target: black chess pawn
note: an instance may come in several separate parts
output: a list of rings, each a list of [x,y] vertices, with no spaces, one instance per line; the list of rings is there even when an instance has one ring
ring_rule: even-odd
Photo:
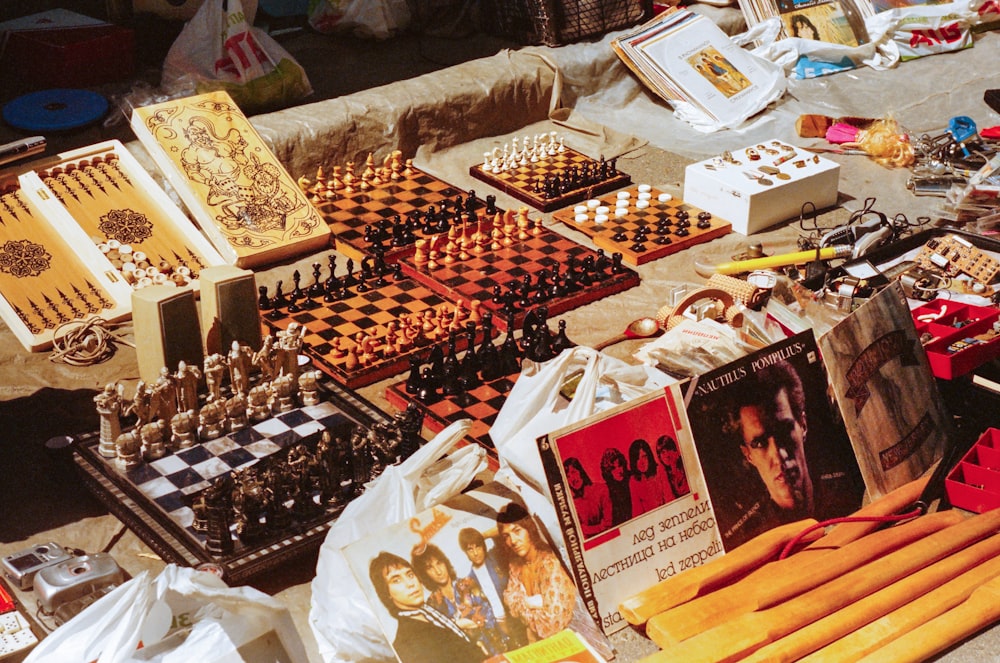
[[[357,276],[354,274],[355,264],[353,259],[349,258],[348,257],[346,265],[347,272],[342,280],[343,284],[347,287],[355,286],[358,282]]]
[[[612,263],[611,266],[611,274],[617,274],[624,273],[626,270],[622,263],[623,259],[623,254],[620,252],[613,252],[611,258]]]
[[[476,338],[477,330],[475,322],[470,321],[465,324],[466,346],[466,351],[460,363],[460,371],[464,384],[465,390],[473,389],[480,384],[479,374],[481,366],[476,350]]]
[[[522,350],[517,341],[514,335],[513,328],[514,330],[513,319],[509,320],[505,338],[498,351],[499,357],[498,363],[500,370],[500,375],[511,375],[519,372],[522,355]]]
[[[421,368],[418,389],[416,395],[416,399],[420,402],[426,404],[432,404],[436,402],[440,399],[437,389],[435,385],[437,381],[433,375],[431,366],[425,366]]]
[[[491,194],[486,196],[486,204],[485,213],[491,220],[493,216],[495,216],[498,211],[496,205],[497,197]]]
[[[259,311],[267,311],[271,310],[272,306],[271,300],[268,296],[267,286],[260,285],[262,286],[258,286],[258,307]]]
[[[403,265],[399,262],[397,262],[393,264],[391,269],[393,281],[398,282],[403,281],[406,277],[402,270]]]
[[[449,338],[448,345],[448,352],[443,356],[441,378],[441,391],[444,396],[453,396],[458,394],[461,387],[459,383],[460,373],[460,365],[457,356],[457,338],[456,333],[452,331]]]
[[[412,395],[419,391],[421,383],[421,377],[420,373],[421,367],[421,361],[418,355],[415,353],[410,355],[408,360],[409,366],[409,374],[405,384],[405,392]]]
[[[551,351],[557,356],[567,349],[576,346],[568,337],[567,332],[567,323],[565,319],[558,320],[558,330],[551,343]]]
[[[289,296],[292,302],[296,302],[306,296],[301,287],[301,275],[299,271],[295,270],[292,276],[294,287]]]
[[[465,212],[471,217],[475,217],[475,213],[479,206],[479,202],[475,190],[468,190],[465,202]]]

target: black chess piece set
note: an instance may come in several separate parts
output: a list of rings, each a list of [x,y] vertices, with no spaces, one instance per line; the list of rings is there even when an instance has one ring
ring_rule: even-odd
[[[487,311],[481,316],[482,340],[476,345],[476,324],[466,323],[467,351],[460,357],[457,351],[458,332],[452,331],[445,350],[440,345],[433,347],[426,357],[412,356],[410,360],[410,372],[405,384],[405,391],[419,402],[428,405],[448,397],[460,405],[467,405],[469,392],[479,386],[504,377],[515,375],[520,371],[522,361],[526,359],[537,362],[547,361],[575,344],[567,337],[565,320],[559,320],[557,333],[548,327],[546,306],[540,306],[526,313],[521,329],[520,339],[516,338],[513,315],[509,315],[504,340],[498,344],[494,342],[493,314]]]
[[[659,245],[668,245],[672,243],[671,235],[678,237],[685,237],[689,235],[691,223],[689,213],[685,210],[678,210],[673,218],[666,216],[659,219],[651,231],[648,225],[641,226],[634,231],[631,238],[624,229],[620,229],[611,239],[618,243],[633,242],[630,250],[637,253],[645,251],[650,233],[657,236],[653,243]],[[712,216],[709,212],[702,211],[698,214],[696,227],[703,230],[710,228]]]
[[[283,281],[277,281],[273,295],[269,294],[267,286],[258,286],[258,308],[268,319],[277,320],[289,314],[322,307],[323,302],[330,303],[347,299],[353,294],[383,287],[390,283],[389,278],[398,281],[405,279],[401,264],[387,265],[380,254],[363,258],[358,273],[353,259],[347,259],[347,272],[339,277],[336,273],[336,256],[331,253],[328,257],[328,277],[323,280],[321,262],[313,263],[312,284],[303,287],[301,273],[297,270],[292,274],[293,288],[288,293],[283,290]]]
[[[599,284],[617,274],[625,273],[626,269],[622,264],[623,256],[620,252],[614,252],[609,259],[603,249],[598,249],[595,255],[587,255],[583,260],[579,260],[574,256],[570,256],[563,270],[559,262],[551,267],[538,270],[534,277],[529,273],[503,284],[497,284],[492,287],[491,302],[499,307],[505,318],[509,318],[521,311],[572,295],[588,287]]]
[[[533,192],[547,199],[553,199],[578,190],[597,185],[617,177],[618,173],[616,165],[618,159],[606,160],[602,157],[598,160],[589,160],[577,165],[567,166],[561,174],[553,173],[540,177],[536,180]]]
[[[230,554],[234,549],[233,531],[241,543],[249,545],[305,527],[317,517],[336,514],[362,492],[365,483],[375,478],[388,466],[406,459],[421,446],[420,429],[423,415],[414,407],[396,415],[389,423],[376,422],[369,429],[356,424],[349,437],[335,436],[328,430],[309,437],[282,453],[271,456],[254,465],[219,476],[205,489],[190,496],[190,505],[194,513],[193,529],[206,537],[206,549],[215,554]]]
[[[475,190],[469,190],[466,196],[459,196],[444,199],[436,205],[430,205],[426,209],[415,211],[405,216],[397,214],[365,226],[363,238],[370,246],[374,254],[384,253],[388,247],[397,248],[414,244],[419,237],[418,232],[426,236],[446,234],[454,227],[461,228],[465,222],[476,223],[478,210],[483,209],[482,215],[491,220],[498,212],[495,195],[487,195],[485,202],[476,197]]]

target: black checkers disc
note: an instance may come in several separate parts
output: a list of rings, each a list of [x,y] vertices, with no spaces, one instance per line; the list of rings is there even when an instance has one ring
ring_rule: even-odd
[[[7,103],[2,110],[2,117],[5,122],[14,128],[30,132],[65,131],[79,128],[100,120],[108,112],[109,104],[104,96],[90,91],[79,89],[50,89],[31,93],[18,97]]]

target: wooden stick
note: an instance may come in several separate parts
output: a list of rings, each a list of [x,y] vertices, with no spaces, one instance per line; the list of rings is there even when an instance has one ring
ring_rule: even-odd
[[[853,513],[850,517],[865,518],[887,516],[895,514],[917,502],[930,479],[930,472],[897,488]],[[808,546],[809,550],[824,548],[836,548],[859,539],[873,531],[884,523],[876,521],[839,523],[824,536]]]
[[[862,659],[864,663],[891,661],[895,663],[922,662],[967,637],[1000,620],[1000,578],[993,578],[973,591],[964,602],[931,620],[919,631],[914,630],[893,641]]]
[[[658,583],[624,600],[618,608],[626,620],[633,625],[641,625],[654,615],[705,594],[746,575],[768,562],[797,534],[816,521],[804,520],[772,529],[730,552],[701,566]],[[891,515],[916,502],[927,483],[929,475],[903,485],[853,513],[852,517],[874,517]],[[805,554],[839,547],[858,539],[879,527],[882,523],[875,521],[840,523],[827,533],[815,539],[804,550],[797,553],[800,557]]]
[[[1000,535],[994,535],[947,557],[866,597],[863,601],[853,603],[760,649],[744,660],[759,663],[765,661],[794,661],[839,638],[844,636],[952,580],[970,568],[981,569],[982,565],[992,562],[1000,574]],[[979,582],[985,582],[990,576],[982,576]],[[843,656],[832,660],[843,661]]]
[[[828,661],[855,661],[885,645],[905,633],[916,630],[933,618],[958,605],[969,597],[973,591],[987,581],[1000,575],[1000,556],[974,567],[969,568],[955,578],[856,630],[803,658],[802,662],[817,663]]]
[[[795,555],[768,565],[759,572],[723,589],[652,617],[647,621],[647,635],[662,648],[681,642],[717,627],[738,616],[768,608],[806,592],[912,542],[960,522],[964,517],[956,511],[946,511],[921,517],[891,528],[877,532],[840,548],[811,555],[805,560]]]
[[[754,538],[724,555],[669,579],[664,580],[624,600],[619,607],[621,613],[630,624],[643,625],[650,617],[695,598],[743,576],[748,572],[771,560],[790,540],[807,528],[818,523],[812,519],[806,519],[774,528]],[[817,530],[817,539],[822,533]]]
[[[763,646],[874,592],[934,562],[1000,530],[1000,509],[971,517],[843,575],[795,598],[768,609],[740,616],[726,624],[709,630],[671,648],[668,654],[662,651],[644,660],[651,661],[731,661],[747,656]]]

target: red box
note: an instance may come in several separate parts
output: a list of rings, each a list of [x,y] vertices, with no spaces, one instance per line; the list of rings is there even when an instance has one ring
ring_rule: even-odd
[[[1000,336],[991,332],[995,323],[1000,317],[1000,310],[987,306],[976,306],[945,299],[937,299],[911,311],[917,331],[921,336],[925,351],[933,373],[937,378],[950,380],[970,372],[979,366],[1000,356]]]
[[[94,26],[16,31],[10,33],[4,53],[4,67],[16,80],[18,88],[26,91],[53,88],[84,88],[117,81],[133,76],[135,69],[134,31],[110,23]]]
[[[988,456],[995,456],[1000,443],[1000,430],[989,427],[955,467],[949,471],[945,481],[946,492],[952,505],[976,513],[980,513],[1000,507],[1000,472],[991,467],[991,461],[984,462]]]

